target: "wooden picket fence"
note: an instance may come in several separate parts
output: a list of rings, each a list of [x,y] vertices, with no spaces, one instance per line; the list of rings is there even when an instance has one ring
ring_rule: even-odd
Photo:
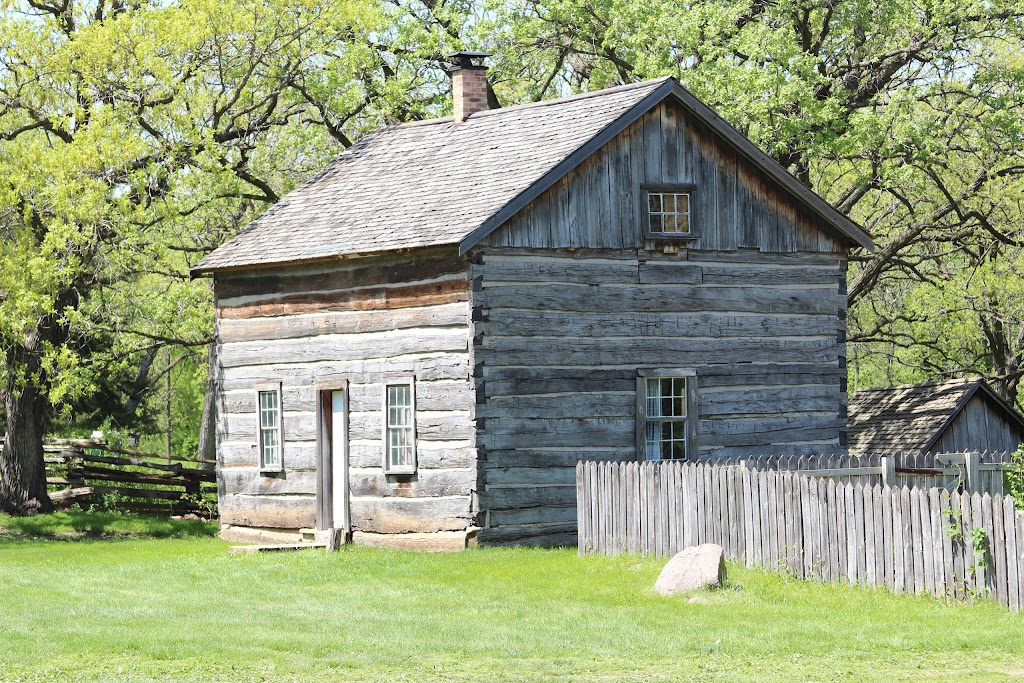
[[[934,594],[954,601],[987,597],[1018,611],[1024,604],[1024,513],[1017,512],[1010,496],[944,490],[937,488],[867,486],[795,472],[706,463],[656,462],[581,462],[577,467],[579,553],[613,554],[627,552],[669,556],[686,547],[709,542],[723,546],[727,559],[791,572],[800,578],[888,587],[893,592]]]

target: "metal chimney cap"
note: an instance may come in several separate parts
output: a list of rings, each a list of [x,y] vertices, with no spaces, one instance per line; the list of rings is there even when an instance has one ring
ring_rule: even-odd
[[[476,64],[473,60],[482,60],[492,56],[492,53],[481,52],[461,51],[447,56],[446,58],[453,63],[454,68],[487,68],[482,64]]]

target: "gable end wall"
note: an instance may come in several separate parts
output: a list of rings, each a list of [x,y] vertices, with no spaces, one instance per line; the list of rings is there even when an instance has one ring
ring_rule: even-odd
[[[1024,436],[1017,424],[1006,417],[1001,406],[994,404],[979,390],[964,406],[944,430],[931,451],[938,453],[948,453],[969,451],[1012,452],[1024,441]]]

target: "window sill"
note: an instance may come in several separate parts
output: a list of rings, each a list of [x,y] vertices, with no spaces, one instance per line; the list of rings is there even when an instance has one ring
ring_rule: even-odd
[[[417,471],[415,467],[408,467],[406,468],[387,468],[383,471],[385,475],[397,475],[401,476],[414,475]]]
[[[259,472],[261,476],[275,476],[280,475],[284,473],[284,467],[270,467],[272,468],[263,467],[259,468]]]

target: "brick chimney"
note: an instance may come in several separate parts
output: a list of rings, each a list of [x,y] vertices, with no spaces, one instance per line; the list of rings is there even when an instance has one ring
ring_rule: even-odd
[[[453,65],[450,72],[452,77],[453,95],[453,115],[456,123],[460,123],[474,113],[488,109],[487,67],[475,61],[484,59],[492,55],[487,53],[473,52],[461,52],[447,56]]]

